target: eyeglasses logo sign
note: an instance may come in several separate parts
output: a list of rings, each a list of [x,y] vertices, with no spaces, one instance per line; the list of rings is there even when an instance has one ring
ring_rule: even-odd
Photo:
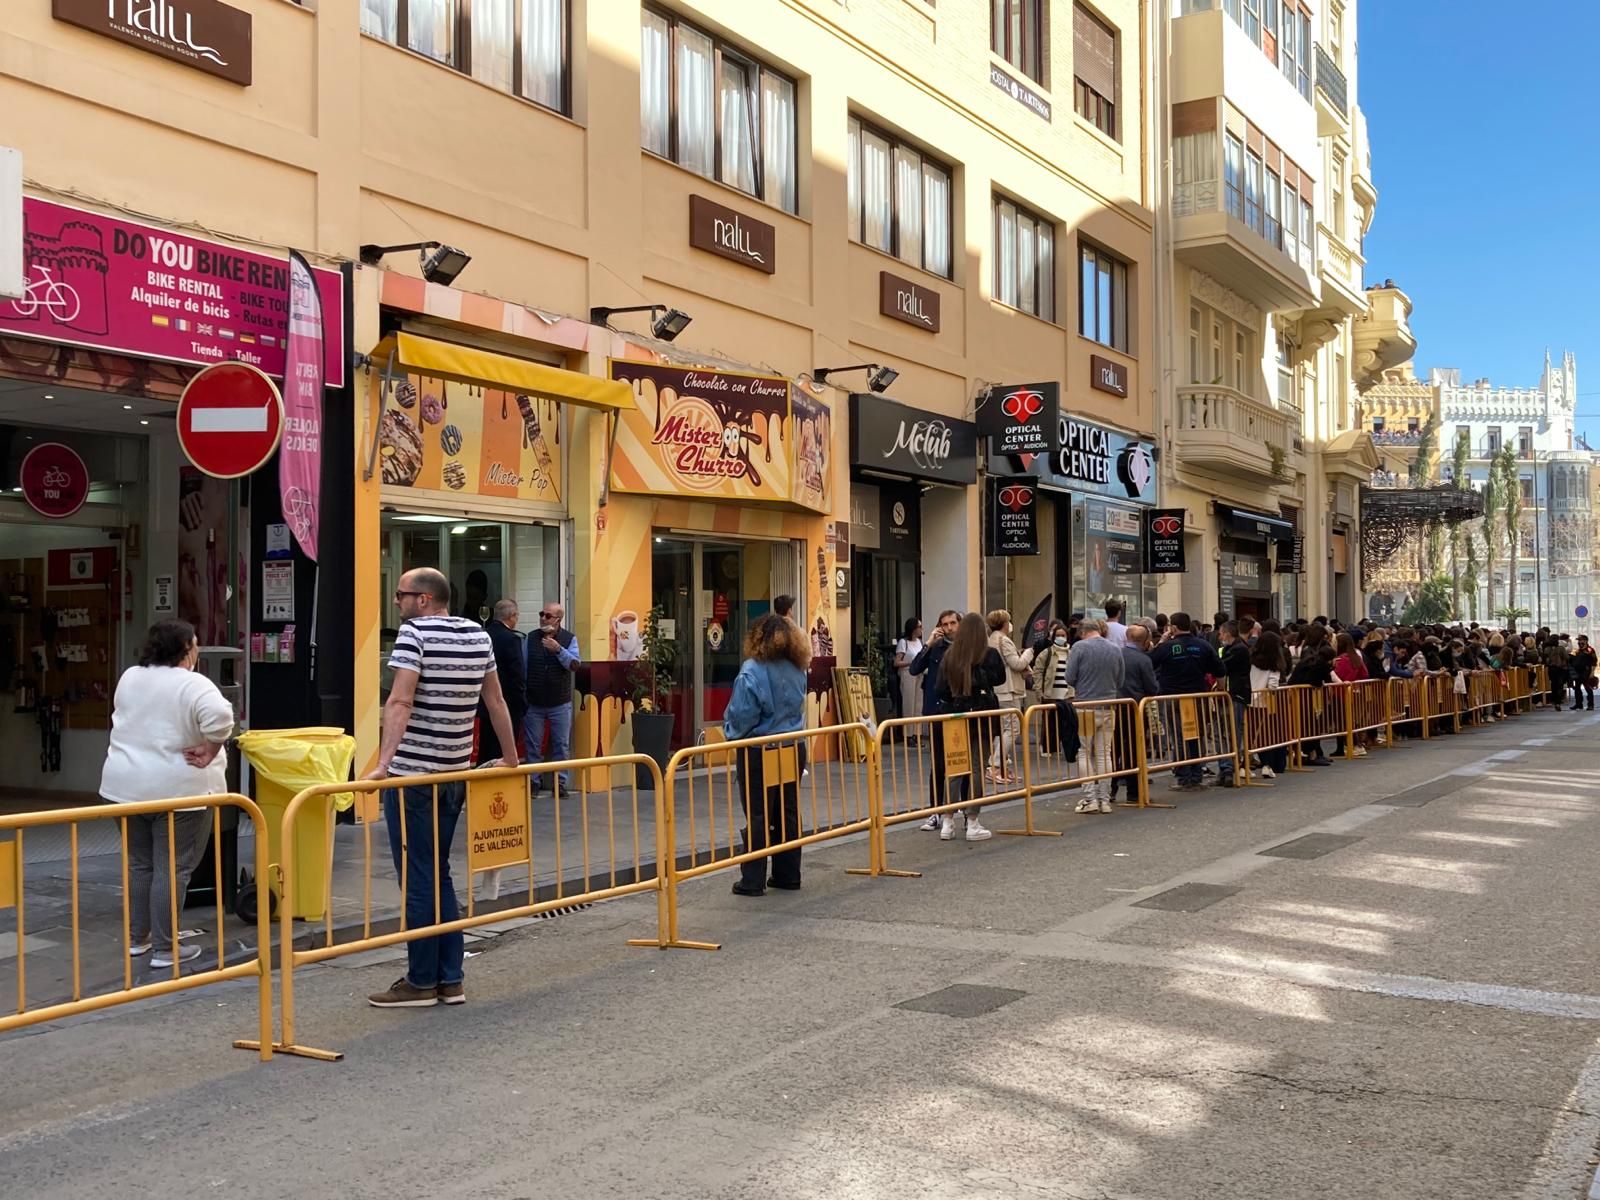
[[[1151,521],[1151,530],[1159,536],[1168,537],[1176,536],[1182,532],[1183,526],[1181,518],[1170,514],[1163,514]]]
[[[1013,456],[1045,453],[1055,448],[1054,436],[1059,412],[1059,384],[1052,383],[995,386],[979,408],[981,430],[991,439],[991,451],[996,454]]]
[[[1020,512],[1032,506],[1034,498],[1034,492],[1031,487],[1015,485],[1008,485],[1000,489],[998,493],[998,499],[1001,506],[1013,512]]]
[[[1039,392],[1027,389],[1018,389],[1005,396],[1001,402],[1002,411],[1015,422],[1027,421],[1039,415],[1043,410],[1044,400]]]

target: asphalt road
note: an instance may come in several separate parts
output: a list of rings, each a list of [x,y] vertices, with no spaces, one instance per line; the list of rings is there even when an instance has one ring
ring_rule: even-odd
[[[627,949],[624,938],[654,934],[654,902],[633,898],[531,925],[474,945],[465,1007],[380,1013],[361,1001],[400,973],[395,961],[309,968],[298,974],[300,1040],[345,1051],[338,1065],[281,1057],[264,1066],[228,1044],[253,1026],[253,991],[240,986],[0,1042],[0,1150],[5,1196],[635,1197],[1043,1197],[1117,1199],[1367,1197],[1521,1200],[1589,1196],[1600,1132],[1600,993],[1592,868],[1600,843],[1595,719],[1539,712],[1468,735],[1399,748],[1257,789],[1185,797],[1180,808],[1072,817],[1069,797],[1042,806],[1040,824],[1066,837],[946,843],[906,827],[891,834],[892,866],[922,870],[920,880],[847,877],[859,845],[808,852],[802,893],[733,898],[724,874],[684,887],[682,936],[722,940],[718,953]]]

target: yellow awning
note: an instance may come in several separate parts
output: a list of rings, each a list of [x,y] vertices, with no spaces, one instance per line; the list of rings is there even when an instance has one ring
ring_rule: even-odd
[[[469,385],[497,387],[519,393],[540,394],[560,401],[603,410],[634,410],[637,406],[632,388],[625,383],[601,379],[541,363],[399,331],[372,349],[373,368],[385,369],[394,351],[398,369]]]

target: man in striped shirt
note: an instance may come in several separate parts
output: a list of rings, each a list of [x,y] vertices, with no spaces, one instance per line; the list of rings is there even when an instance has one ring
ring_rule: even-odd
[[[389,662],[395,679],[384,709],[381,745],[376,766],[365,778],[374,779],[470,770],[475,714],[481,697],[504,752],[503,765],[516,766],[515,736],[498,678],[491,638],[477,621],[449,615],[450,583],[440,571],[419,567],[403,574],[394,597],[402,618]],[[452,838],[466,800],[464,782],[386,789],[381,795],[396,870],[405,881],[406,928],[411,929],[458,920],[459,908],[449,864]],[[368,997],[374,1007],[421,1007],[464,1002],[464,938],[460,932],[409,941],[407,973],[385,992]]]

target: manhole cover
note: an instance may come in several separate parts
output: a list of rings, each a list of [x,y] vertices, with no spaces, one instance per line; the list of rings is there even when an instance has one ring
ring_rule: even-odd
[[[1240,887],[1202,883],[1187,883],[1136,902],[1134,906],[1165,911],[1182,912],[1197,912],[1242,890]]]
[[[957,1018],[970,1019],[992,1012],[1025,996],[1026,992],[1010,988],[957,984],[899,1003],[893,1007],[907,1010],[940,1014]]]
[[[1360,841],[1361,837],[1324,833],[1317,833],[1303,836],[1259,852],[1259,855],[1293,859],[1315,859]]]
[[[1377,805],[1401,807],[1420,807],[1437,798],[1460,789],[1473,781],[1472,777],[1451,775],[1442,777],[1403,792],[1373,801]]]

